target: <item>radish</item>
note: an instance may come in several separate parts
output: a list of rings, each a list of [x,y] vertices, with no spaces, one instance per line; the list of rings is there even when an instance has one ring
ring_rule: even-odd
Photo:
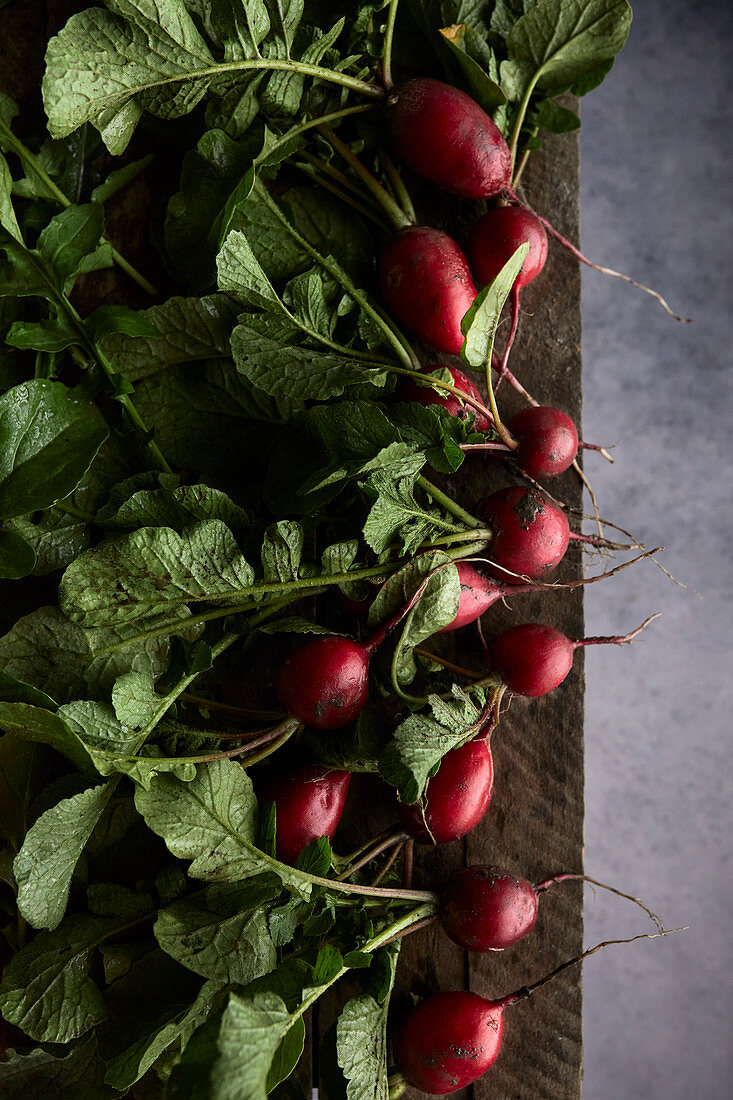
[[[382,298],[394,315],[411,333],[436,350],[451,354],[459,354],[464,339],[460,323],[477,295],[465,255],[454,239],[439,230],[412,226],[397,234],[381,251],[377,265]]]
[[[465,404],[456,394],[444,391],[440,392],[432,388],[420,385],[415,379],[405,378],[399,388],[399,397],[405,401],[416,402],[425,406],[436,405],[445,409],[451,416],[465,421],[472,414],[476,431],[488,432],[492,426],[490,419],[473,406]],[[457,368],[437,365],[422,368],[420,372],[429,375],[447,369],[451,376],[452,384],[468,396],[483,405],[481,394],[468,376]]]
[[[399,804],[398,817],[410,834],[421,843],[441,844],[462,838],[482,820],[489,806],[493,785],[493,763],[488,740],[476,739],[447,753],[443,758],[436,774],[429,780],[424,801],[424,818],[419,805]]]
[[[538,697],[549,693],[563,682],[571,670],[574,654],[577,649],[589,645],[630,643],[657,615],[646,620],[640,627],[625,636],[591,637],[575,641],[550,626],[538,623],[528,623],[515,626],[504,631],[496,638],[491,648],[492,662],[513,694],[528,697]]]
[[[530,882],[487,866],[470,866],[462,869],[449,881],[443,896],[441,920],[444,931],[457,944],[467,950],[482,952],[502,950],[513,945],[533,929],[538,913],[538,895]]]
[[[360,620],[365,620],[367,616],[376,594],[376,588],[374,593],[362,599],[354,599],[347,596],[339,589],[337,589],[336,596],[336,601],[341,611],[354,616]]]
[[[520,582],[524,577],[535,578],[541,577],[553,570],[563,558],[569,544],[570,534],[568,522],[562,510],[533,489],[516,486],[493,492],[483,503],[480,512],[494,533],[489,552],[491,556],[490,572],[511,584]]]
[[[544,267],[548,252],[548,241],[546,231],[537,217],[526,208],[513,206],[502,206],[489,211],[476,224],[471,233],[468,248],[468,255],[472,271],[481,285],[487,285],[493,280],[522,244],[529,243],[529,250],[514,284],[514,289],[518,292],[536,278]]]
[[[324,836],[332,840],[342,815],[351,779],[351,772],[332,770],[316,765],[306,765],[278,774],[265,783],[257,796],[261,806],[274,802],[276,810],[276,849],[278,860],[293,865],[302,850],[315,839]]]
[[[627,939],[605,941],[566,961],[542,978],[497,1000],[491,1000],[467,991],[452,991],[440,992],[426,998],[409,1012],[397,1034],[394,1045],[395,1061],[404,1082],[433,1095],[446,1095],[475,1082],[494,1064],[501,1048],[504,1011],[530,996],[565,970],[607,946],[666,936],[682,929],[662,930],[656,933],[638,935]]]
[[[499,128],[474,100],[457,88],[430,78],[415,78],[395,89],[387,100],[387,125],[391,143],[399,158],[412,169],[446,190],[470,199],[482,199],[497,195],[510,186],[512,166],[510,150]]]
[[[541,586],[499,583],[495,581],[466,561],[458,561],[456,565],[460,586],[458,609],[455,617],[450,623],[435,633],[439,634],[451,632],[476,621],[495,603],[510,595],[541,590]]]
[[[521,469],[531,478],[553,477],[567,470],[576,458],[579,445],[578,433],[574,423],[564,412],[547,406],[528,406],[508,421],[507,427],[519,444],[513,455]]]
[[[419,596],[419,592],[368,639],[361,643],[339,636],[322,636],[302,645],[283,663],[276,677],[276,686],[280,700],[292,716],[304,725],[321,730],[331,730],[346,726],[357,717],[365,705],[368,694],[369,665],[371,656],[393,628],[409,611]]]
[[[483,865],[475,865],[459,870],[449,882],[443,894],[440,918],[443,929],[452,940],[466,950],[477,952],[499,951],[511,947],[531,931],[537,920],[539,896],[556,884],[569,881],[587,882],[635,903],[655,922],[658,931],[663,931],[662,920],[637,898],[583,874],[567,873],[558,874],[536,885],[498,869]]]

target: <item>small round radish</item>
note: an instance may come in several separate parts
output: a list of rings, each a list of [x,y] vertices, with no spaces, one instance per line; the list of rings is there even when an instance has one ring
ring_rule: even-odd
[[[569,526],[563,510],[532,489],[516,486],[493,492],[484,502],[480,511],[494,534],[489,550],[492,565],[487,567],[492,574],[510,583],[521,583],[522,577],[539,578],[552,571],[563,558],[568,546],[570,537]]]
[[[516,695],[538,697],[550,693],[563,682],[571,670],[575,651],[582,647],[601,644],[625,644],[631,642],[657,615],[646,620],[640,627],[624,636],[599,636],[573,640],[551,626],[539,623],[525,623],[507,629],[496,638],[491,648],[492,664],[500,673],[509,690]]]
[[[456,395],[447,391],[441,391],[420,385],[415,379],[405,378],[399,388],[399,395],[402,400],[419,403],[426,406],[435,405],[442,407],[453,417],[466,421],[471,414],[474,419],[474,427],[479,431],[490,431],[492,424],[488,417],[473,406],[466,404]],[[483,400],[479,391],[469,377],[462,371],[454,367],[431,366],[422,368],[422,373],[429,375],[448,368],[453,384],[468,396],[483,404]]]
[[[507,427],[519,444],[514,456],[521,469],[531,478],[553,477],[568,469],[576,457],[579,444],[578,434],[574,423],[566,414],[554,408],[543,406],[529,406],[510,419]]]
[[[522,244],[529,243],[529,250],[514,284],[515,289],[519,291],[540,274],[546,262],[548,251],[548,241],[545,229],[532,212],[521,207],[505,206],[491,210],[478,221],[472,231],[468,248],[468,253],[471,269],[481,285],[487,285],[492,281]]]
[[[277,688],[280,700],[292,716],[303,724],[319,730],[337,729],[348,724],[355,719],[364,707],[367,697],[370,652],[364,645],[342,637],[325,636],[314,639],[297,649],[281,668],[277,678]]]
[[[433,1095],[445,1095],[473,1083],[492,1066],[500,1051],[503,1026],[503,1006],[470,992],[451,991],[438,993],[422,1001],[409,1013],[397,1035],[394,1048],[396,1066],[408,1084]]]
[[[445,754],[436,774],[429,780],[425,796],[424,819],[418,806],[403,803],[398,806],[398,818],[414,838],[423,843],[441,844],[462,838],[482,820],[490,803],[493,785],[493,764],[489,743],[484,740],[474,740]]]
[[[458,354],[463,343],[461,322],[476,296],[467,260],[460,246],[446,234],[438,230],[420,227],[411,227],[397,234],[381,251],[378,265],[379,281],[383,300],[401,324],[431,348],[451,354]]]
[[[455,87],[430,78],[415,78],[396,88],[388,98],[387,119],[388,131],[393,148],[401,160],[415,171],[444,189],[470,199],[481,199],[496,195],[509,186],[512,172],[511,153],[502,133],[487,113],[470,97]]]
[[[352,774],[347,771],[332,770],[316,765],[306,765],[277,775],[270,779],[258,794],[260,805],[274,803],[276,808],[276,849],[278,860],[293,865],[302,850],[313,840],[323,836],[332,840],[342,815]]]
[[[481,952],[504,950],[513,945],[533,929],[538,913],[538,897],[532,884],[525,880],[488,866],[473,866],[461,869],[448,883],[443,896],[441,920],[444,931],[457,944],[467,950]]]

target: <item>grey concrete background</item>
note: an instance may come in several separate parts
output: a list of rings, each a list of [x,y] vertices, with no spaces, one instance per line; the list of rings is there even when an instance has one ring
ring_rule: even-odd
[[[581,242],[586,255],[655,287],[695,323],[683,327],[667,317],[655,301],[614,279],[589,271],[583,278],[585,439],[616,444],[613,468],[591,455],[586,464],[604,513],[650,544],[665,544],[664,564],[689,588],[677,588],[647,562],[587,591],[588,633],[627,632],[655,609],[665,613],[631,649],[597,648],[587,651],[587,873],[643,896],[670,926],[691,925],[683,935],[611,949],[585,963],[585,1100],[715,1100],[733,1095],[733,1074],[730,838],[733,834],[730,738],[733,708],[731,647],[732,577],[731,467],[733,307],[733,5],[730,0],[637,0],[630,40],[605,83],[583,101],[581,141]],[[644,930],[644,915],[604,894],[587,894],[586,943]]]

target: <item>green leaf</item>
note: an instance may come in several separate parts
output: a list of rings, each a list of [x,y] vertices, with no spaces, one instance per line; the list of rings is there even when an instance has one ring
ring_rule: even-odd
[[[0,579],[14,580],[24,577],[33,571],[36,563],[36,552],[32,544],[17,531],[7,528],[0,528]]]
[[[94,949],[100,941],[115,931],[116,921],[108,919],[77,915],[69,918],[52,932],[42,932],[29,944],[17,953],[5,969],[0,987],[0,1010],[7,1021],[17,1025],[36,1041],[47,1043],[66,1043],[81,1035],[105,1018],[106,1012],[102,995],[90,976]]]
[[[462,73],[470,94],[488,114],[492,114],[498,107],[506,102],[506,96],[499,85],[466,50],[464,43],[466,25],[454,24],[454,25],[440,29],[444,44],[450,50]]]
[[[86,522],[77,518],[58,508],[54,507],[32,517],[17,517],[8,524],[13,532],[25,540],[34,552],[35,560],[31,571],[36,575],[46,575],[57,570],[63,569],[76,557],[90,545],[90,533]]]
[[[159,335],[158,331],[145,312],[139,312],[122,305],[107,304],[98,307],[84,322],[84,326],[92,343],[99,343],[113,334],[120,333],[128,337],[141,338],[153,338]]]
[[[264,904],[279,894],[282,888],[276,879],[268,877],[262,880],[249,880],[245,883],[215,884],[192,897],[181,899],[160,913],[153,931],[161,948],[187,968],[204,977],[224,983],[244,984],[274,969],[277,961],[275,949],[268,928],[268,919]]]
[[[198,767],[195,780],[185,783],[172,776],[162,775],[152,779],[149,792],[138,788],[135,795],[136,807],[152,830],[162,837],[171,853],[178,858],[193,860],[188,871],[192,876],[210,881],[237,881],[268,872],[276,873],[285,886],[307,897],[313,886],[306,875],[267,856],[255,847],[257,804],[251,781],[246,772],[232,760],[217,760]]]
[[[231,335],[232,350],[237,368],[249,381],[277,399],[287,399],[296,407],[301,407],[309,400],[323,401],[343,394],[347,386],[367,383],[379,387],[384,386],[389,375],[381,368],[366,365],[362,362],[333,352],[323,352],[281,342],[258,331],[250,319],[240,318],[240,322]]]
[[[375,498],[363,528],[365,541],[375,552],[380,553],[386,549],[394,538],[399,538],[404,554],[411,554],[432,534],[439,530],[444,531],[445,527],[436,522],[436,517],[418,504],[414,496],[415,482],[425,462],[424,456],[408,454],[395,468],[380,469],[369,475],[365,483],[370,496]],[[410,449],[399,443],[395,448],[403,448],[406,453]]]
[[[294,521],[284,520],[270,526],[266,530],[261,553],[263,570],[265,582],[286,582],[298,578],[304,543],[303,528]]]
[[[240,303],[262,309],[278,312],[283,310],[283,305],[252,250],[244,233],[236,230],[229,233],[217,257],[217,274],[219,289],[230,294]]]
[[[49,40],[42,91],[52,137],[65,137],[88,120],[100,131],[109,151],[117,155],[125,150],[144,108],[162,118],[175,118],[190,112],[205,93],[211,77],[206,75],[215,62],[183,4],[177,0],[158,0],[151,6],[140,0],[109,0],[109,11],[96,7],[72,16],[58,36]]]
[[[305,1024],[302,1017],[296,1019],[281,1041],[276,1051],[270,1066],[266,1083],[267,1094],[274,1090],[276,1086],[287,1079],[296,1067],[302,1055],[305,1046],[306,1032]]]
[[[128,335],[122,333],[108,336],[104,341],[104,349],[115,370],[132,382],[176,364],[189,363],[201,363],[229,356],[229,336],[237,311],[233,303],[222,295],[211,295],[198,298],[174,297],[135,315],[149,324],[155,333]]]
[[[237,505],[223,492],[203,484],[191,485],[177,485],[169,475],[159,475],[159,481],[168,480],[158,488],[141,488],[128,494],[129,490],[134,489],[136,478],[114,489],[107,506],[98,513],[97,520],[109,528],[120,529],[139,527],[169,527],[180,530],[206,520],[220,520],[231,528],[247,528],[251,522],[249,514]]]
[[[0,516],[11,517],[46,507],[68,495],[80,482],[108,434],[104,421],[95,407],[87,400],[80,398],[60,383],[42,379],[36,379],[14,387],[0,398]]]
[[[53,929],[60,923],[65,913],[72,874],[89,837],[96,826],[115,788],[115,783],[107,783],[101,786],[91,788],[62,801],[45,812],[32,825],[14,862],[13,869],[18,888],[17,903],[20,912],[33,927]]]
[[[11,198],[13,182],[9,167],[5,158],[0,153],[0,223],[17,241],[22,241],[22,235],[16,217]]]
[[[162,700],[155,690],[151,674],[132,670],[118,678],[112,690],[112,703],[116,717],[123,726],[141,729],[149,723],[160,708]]]
[[[30,704],[19,702],[0,702],[0,728],[6,732],[27,741],[40,743],[49,745],[66,756],[81,770],[89,771],[89,759],[88,754],[61,716],[52,712]]]
[[[392,663],[392,672],[398,683],[403,684],[411,682],[417,672],[412,652],[415,647],[453,621],[457,613],[460,593],[460,583],[457,568],[444,553],[434,551],[416,559],[404,568],[414,570],[406,587],[411,588],[418,576],[428,577],[425,587],[416,604],[406,616],[394,653]]]
[[[445,701],[434,695],[428,696],[433,717],[423,714],[412,714],[398,726],[390,743],[380,757],[379,770],[385,780],[397,787],[402,800],[411,803],[417,802],[423,794],[429,778],[437,768],[446,753],[462,745],[476,735],[476,726],[481,713],[466,693],[454,685],[452,699]]]
[[[87,903],[91,912],[99,916],[112,916],[124,921],[132,921],[152,912],[155,907],[152,895],[148,893],[139,893],[114,883],[94,883],[87,888]]]
[[[490,363],[494,342],[502,311],[529,250],[529,244],[522,244],[502,268],[493,281],[479,293],[461,322],[461,329],[464,336],[464,341],[461,351],[461,358],[466,365],[477,370],[483,370],[486,364]]]
[[[59,1055],[38,1048],[28,1051],[8,1051],[0,1063],[0,1091],[6,1100],[68,1100],[75,1091],[87,1100],[107,1100],[108,1092],[103,1083],[105,1067],[98,1053],[96,1038],[91,1036]]]
[[[79,272],[84,258],[98,246],[104,230],[104,211],[101,205],[93,203],[69,206],[53,217],[38,238],[37,251],[48,263],[63,284]]]
[[[220,1054],[212,1074],[212,1100],[265,1100],[268,1074],[277,1048],[293,1022],[283,1001],[273,993],[261,993],[247,999],[232,995],[224,1014],[218,1040]]]
[[[6,732],[0,739],[0,835],[15,853],[20,847],[26,832],[30,806],[43,784],[46,775],[44,765],[47,754],[44,749]]]
[[[579,79],[613,57],[623,46],[628,35],[631,19],[631,9],[626,0],[540,0],[515,23],[505,40],[509,58],[501,64],[501,84],[511,99],[519,101],[529,87],[545,90],[562,88]]]
[[[372,996],[359,996],[347,1002],[337,1021],[337,1058],[347,1080],[347,1100],[388,1100],[389,1088],[387,1078],[387,1038],[386,1029],[388,1004],[379,1005]]]
[[[196,981],[161,951],[149,951],[133,964],[127,974],[113,983],[107,994],[111,1023],[101,1034],[100,1041],[108,1066],[105,1081],[114,1089],[124,1091],[138,1081],[166,1050],[172,1047],[171,1058],[178,1056],[193,1033],[218,1007],[223,1000],[218,983],[206,982],[198,991]]]
[[[89,626],[131,622],[170,614],[192,601],[241,602],[254,582],[255,574],[242,555],[229,529],[217,519],[196,524],[179,534],[169,528],[143,528],[80,555],[65,572],[60,587],[60,604],[66,615]]]
[[[6,336],[6,344],[21,350],[37,350],[49,352],[59,352],[74,344],[79,344],[79,333],[65,318],[61,317],[55,320],[49,319],[38,322],[16,322],[11,325]]]
[[[555,133],[561,133],[572,132],[580,127],[580,120],[577,114],[550,99],[541,101],[537,116],[537,121],[540,128],[545,131]]]

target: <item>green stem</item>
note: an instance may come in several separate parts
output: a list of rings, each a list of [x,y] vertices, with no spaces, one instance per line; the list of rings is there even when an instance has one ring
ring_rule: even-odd
[[[408,227],[413,224],[399,205],[345,143],[327,126],[321,125],[318,129],[356,173],[383,209],[397,231]]]
[[[97,362],[109,381],[114,386],[116,373],[108,359],[96,344],[88,336],[81,316],[65,295],[61,295],[66,311],[73,322],[79,334],[81,345],[89,356]],[[116,399],[122,406],[131,422],[139,432],[147,438],[147,446],[160,469],[167,473],[172,473],[172,469],[165,458],[157,444],[150,436],[150,431],[136,408],[129,394],[115,394]]]
[[[311,164],[300,164],[298,168],[316,184],[328,191],[340,200],[374,223],[382,232],[387,228],[385,223],[376,211],[371,210],[358,199],[354,198],[351,194],[345,192],[337,185],[322,175]],[[317,161],[307,154],[303,154],[307,159]]]
[[[399,202],[411,225],[417,224],[417,215],[409,193],[399,171],[389,155],[384,148],[380,146],[379,155],[392,187]]]
[[[53,199],[64,208],[68,208],[74,204],[56,184],[38,162],[36,156],[14,135],[10,129],[0,123],[6,143],[37,177],[44,185]],[[157,288],[144,277],[116,248],[112,245],[112,256],[116,265],[122,270],[150,295],[155,296],[158,292]]]
[[[408,369],[413,367],[414,354],[407,343],[385,319],[370,301],[365,293],[355,287],[351,279],[334,259],[322,255],[292,226],[262,183],[258,180],[255,185],[258,196],[268,207],[287,231],[300,246],[309,255],[341,285],[347,293],[374,322],[386,337]]]
[[[542,71],[538,69],[528,86],[521,101],[517,117],[510,142],[511,164],[513,173],[519,139],[521,131],[532,94],[538,81]]]
[[[294,73],[336,84],[372,99],[382,99],[385,95],[384,89],[336,70],[325,68],[318,65],[286,59],[272,59],[259,57],[235,62],[222,63],[203,69],[191,70],[141,86],[136,89],[136,98],[148,91],[154,92],[162,87],[219,77],[227,73],[255,71],[278,71]],[[119,103],[110,103],[110,107],[122,105]]]
[[[418,907],[373,937],[360,947],[360,952],[371,953],[377,950],[392,939],[395,935],[406,930],[429,915],[433,915],[435,911],[434,903],[429,903]],[[292,1016],[292,1022],[301,1017],[322,994],[327,989],[336,983],[349,971],[350,967],[344,965],[329,981],[312,992],[295,1011]]]
[[[392,91],[393,85],[391,67],[391,63],[394,34],[397,11],[399,0],[390,0],[389,7],[385,29],[384,44],[382,59],[382,76],[383,82],[387,91]]]
[[[451,393],[469,406],[480,412],[490,420],[493,420],[491,410],[478,400],[467,394],[454,384],[442,381],[428,374],[412,369],[394,367],[384,364],[385,368],[390,370],[390,372],[412,378],[424,385]]]
[[[469,527],[475,529],[483,527],[482,522],[468,512],[459,505],[451,498],[422,475],[417,478],[417,484],[426,492],[438,503],[448,511],[459,519]]]
[[[495,396],[492,378],[492,357],[490,352],[486,359],[485,372],[486,382],[489,405],[494,427],[502,442],[512,451],[517,449],[518,444],[503,424],[500,416]]]

